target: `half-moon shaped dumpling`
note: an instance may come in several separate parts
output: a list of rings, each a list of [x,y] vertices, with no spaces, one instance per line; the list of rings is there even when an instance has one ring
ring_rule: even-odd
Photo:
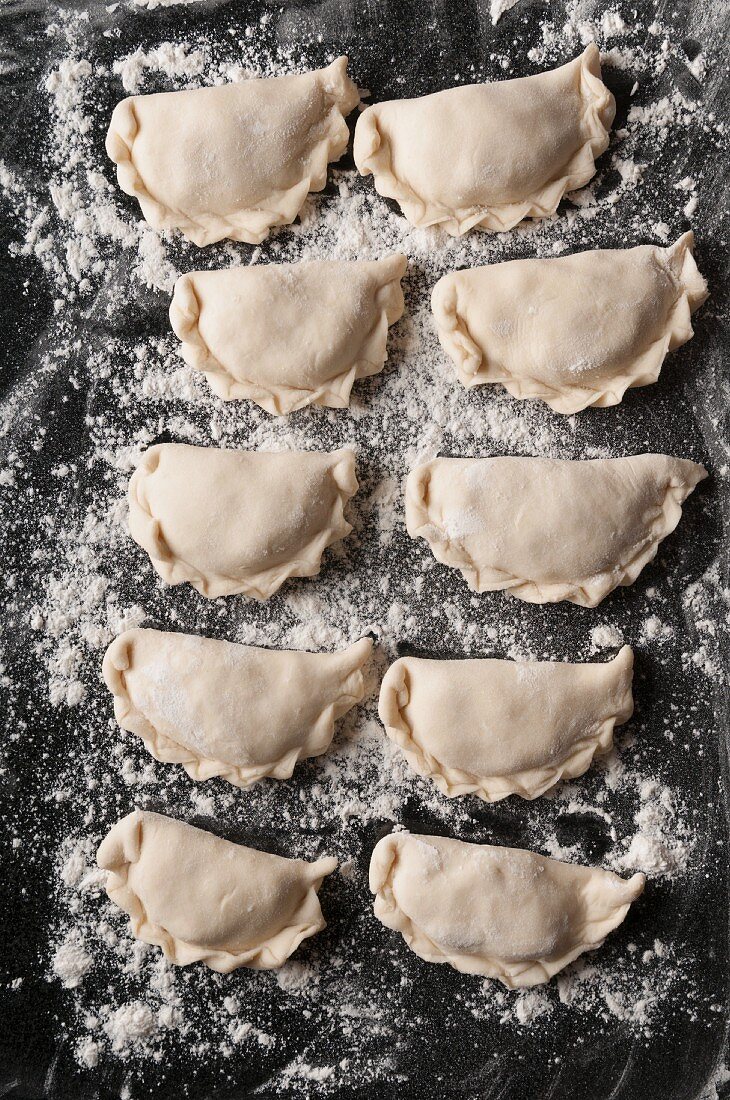
[[[344,119],[360,101],[357,88],[347,75],[347,58],[343,56],[324,69],[269,79],[254,79],[206,88],[130,97],[121,101],[114,109],[106,142],[107,155],[117,164],[118,186],[138,200],[144,217],[156,230],[178,228],[197,245],[207,245],[226,237],[255,244],[263,241],[272,226],[292,223],[299,212],[308,193],[325,187],[328,162],[338,159],[346,149],[350,133]]]
[[[219,775],[238,787],[247,787],[265,777],[289,779],[298,760],[323,754],[332,740],[335,721],[360,701],[365,691],[361,669],[371,652],[372,642],[366,637],[340,653],[316,653],[269,650],[196,636],[145,629],[131,629],[112,641],[103,660],[103,676],[114,697],[115,716],[121,727],[140,736],[151,755],[162,762],[181,763],[192,778],[200,781]]]
[[[149,555],[155,569],[168,584],[190,583],[208,599],[240,592],[257,599],[268,599],[290,577],[317,575],[324,549],[347,534],[352,527],[344,518],[344,505],[357,489],[354,453],[347,449],[331,453],[307,452],[249,452],[164,443],[147,449],[129,483],[129,524],[131,536]]]
[[[112,901],[129,914],[132,932],[136,939],[161,947],[167,959],[180,966],[200,961],[225,974],[243,965],[255,969],[280,968],[301,942],[325,928],[317,893],[324,878],[337,868],[337,860],[328,856],[313,863],[286,858],[236,844],[172,818],[152,812],[135,810],[114,825],[97,850],[98,867],[109,871],[106,890]]]
[[[582,953],[600,947],[607,935],[623,921],[631,904],[644,890],[645,876],[637,873],[628,881],[608,871],[555,861],[526,850],[467,843],[447,838],[396,832],[381,839],[373,851],[370,866],[370,891],[375,894],[374,913],[385,926],[401,933],[409,947],[426,962],[448,963],[460,972],[496,978],[509,988],[524,988],[544,983]]]
[[[401,748],[411,767],[419,774],[432,780],[447,797],[473,793],[491,803],[514,793],[531,800],[543,794],[562,779],[577,777],[587,770],[596,754],[607,754],[612,747],[614,726],[626,722],[633,712],[632,684],[633,652],[625,645],[614,660],[601,664],[509,661],[492,659],[432,660],[404,656],[389,668],[380,687],[379,715],[389,737]]]
[[[708,472],[695,462],[655,453],[623,458],[567,461],[540,458],[504,457],[474,459],[438,458],[411,471],[406,485],[406,520],[409,536],[426,538],[437,561],[459,569],[472,589],[478,592],[505,590],[530,603],[550,603],[564,600],[593,608],[614,588],[631,584],[655,554],[662,539],[677,527],[683,502]]]
[[[410,223],[422,227],[439,224],[452,235],[462,235],[474,226],[494,231],[506,231],[525,218],[552,216],[565,193],[581,187],[594,176],[596,158],[608,147],[608,133],[615,114],[614,98],[602,82],[598,48],[592,43],[578,58],[560,68],[534,76],[494,83],[467,85],[413,99],[387,101],[370,106],[357,120],[353,155],[361,175],[373,174],[378,193],[396,200]]]
[[[557,258],[523,259],[451,273],[439,280],[432,293],[432,305],[442,346],[454,361],[458,378],[467,387],[499,382],[516,398],[540,398],[558,413],[573,414],[589,406],[618,405],[626,389],[651,384],[657,380],[666,353],[686,343],[693,335],[691,315],[707,297],[707,287],[692,256],[693,234],[689,231],[670,247],[644,246],[623,250],[595,250]]]
[[[380,372],[385,361],[388,327],[402,315],[404,302],[400,282],[408,264],[404,256],[396,254],[374,262],[318,261],[285,265],[269,264],[185,274],[178,280],[170,309],[171,325],[183,344],[181,353],[187,363],[205,373],[213,392],[223,399],[250,398],[269,412],[281,415],[311,404],[340,408],[348,406],[354,380]]]

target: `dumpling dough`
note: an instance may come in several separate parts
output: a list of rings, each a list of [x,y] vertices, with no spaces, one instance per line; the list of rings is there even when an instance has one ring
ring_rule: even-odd
[[[268,599],[290,577],[317,575],[324,549],[350,532],[351,526],[344,518],[344,505],[357,489],[354,453],[346,449],[331,453],[305,452],[249,452],[163,443],[146,450],[129,484],[129,524],[131,536],[148,553],[155,569],[168,584],[190,583],[208,599],[240,592],[257,599]]]
[[[354,380],[380,372],[385,361],[388,327],[402,315],[404,305],[400,282],[408,264],[405,256],[396,254],[374,262],[317,261],[286,265],[268,264],[186,274],[178,280],[170,309],[171,325],[182,342],[182,356],[188,364],[204,372],[214,393],[223,399],[250,398],[271,413],[282,415],[311,404],[340,408],[348,406]]]
[[[373,851],[370,866],[370,890],[375,895],[374,914],[385,926],[401,933],[409,947],[427,962],[451,964],[459,972],[496,978],[509,988],[524,988],[544,983],[585,951],[598,948],[612,930],[622,923],[632,902],[644,891],[645,875],[638,873],[627,881],[608,871],[559,862],[525,850],[467,843],[447,838],[397,832],[381,839]]]
[[[558,413],[573,414],[589,406],[618,405],[626,389],[651,384],[657,380],[666,353],[684,344],[693,334],[691,315],[707,297],[707,287],[692,256],[693,234],[689,231],[670,247],[644,246],[623,250],[597,250],[556,258],[518,260],[451,273],[440,280],[432,292],[432,305],[441,344],[455,363],[457,376],[465,387],[499,382],[516,398],[540,398]]]
[[[301,942],[325,928],[317,893],[324,878],[337,868],[337,860],[329,856],[313,863],[281,857],[230,842],[175,819],[152,812],[136,810],[115,824],[97,850],[97,866],[109,871],[106,889],[111,900],[129,914],[132,932],[136,939],[161,947],[167,959],[180,966],[200,961],[223,974],[243,966],[258,969],[280,968]]]
[[[583,187],[595,173],[595,160],[607,147],[615,109],[614,98],[602,82],[598,48],[592,43],[578,58],[560,68],[534,76],[494,83],[462,86],[418,98],[377,103],[363,112],[357,121],[353,155],[361,175],[373,174],[378,193],[396,200],[410,223],[422,227],[439,224],[452,235],[462,235],[474,226],[494,231],[507,231],[526,217],[542,218],[553,214],[565,193]]]
[[[681,516],[681,504],[708,473],[699,463],[659,454],[646,454],[626,458],[568,461],[539,458],[502,457],[474,459],[438,458],[411,471],[406,485],[406,520],[409,536],[426,538],[437,561],[459,569],[472,589],[478,592],[505,590],[530,603],[551,603],[563,600],[593,608],[614,588],[631,584],[656,554],[660,541],[675,528]]]
[[[373,647],[366,637],[340,653],[315,653],[269,650],[190,635],[135,628],[122,634],[108,647],[103,664],[104,680],[114,696],[114,714],[121,727],[140,736],[153,757],[164,762],[181,763],[192,778],[200,781],[219,775],[238,787],[247,787],[265,777],[289,779],[298,760],[323,754],[331,742],[335,721],[363,699],[364,683],[361,670]]]
[[[347,75],[347,58],[343,56],[324,69],[270,79],[253,79],[213,87],[129,97],[115,107],[106,141],[107,155],[116,163],[119,187],[138,200],[145,219],[157,230],[177,228],[200,247],[225,238],[257,244],[264,240],[272,226],[289,224],[296,218],[308,193],[325,187],[328,162],[338,159],[346,149],[350,133],[344,119],[360,101],[357,88]]]
[[[473,793],[491,803],[513,794],[534,800],[563,779],[577,777],[587,770],[596,754],[606,754],[612,748],[614,725],[626,722],[633,712],[632,684],[633,652],[625,645],[615,659],[605,664],[579,664],[495,660],[431,660],[403,657],[390,666],[381,685],[379,715],[389,737],[401,748],[411,767],[419,774],[432,780],[447,797]]]

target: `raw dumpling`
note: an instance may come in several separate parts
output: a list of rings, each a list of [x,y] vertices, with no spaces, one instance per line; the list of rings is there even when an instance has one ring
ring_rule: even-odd
[[[374,914],[385,926],[401,933],[409,947],[427,962],[451,964],[457,971],[500,979],[507,988],[522,988],[542,984],[585,951],[597,948],[624,919],[632,902],[644,891],[645,875],[637,874],[627,881],[608,871],[559,862],[525,850],[473,844],[447,838],[398,832],[382,838],[373,851],[370,866],[370,889],[375,895]]]
[[[262,242],[272,226],[292,223],[309,193],[325,187],[328,162],[338,159],[346,149],[350,133],[344,119],[360,101],[357,88],[347,75],[347,58],[343,56],[324,69],[270,79],[253,79],[207,88],[129,97],[114,109],[106,142],[107,155],[116,163],[119,186],[138,200],[145,218],[156,230],[178,228],[197,245],[207,245],[226,237],[255,244]]]
[[[152,812],[136,810],[115,824],[97,850],[97,864],[109,872],[106,890],[112,901],[129,914],[132,932],[136,939],[161,947],[168,960],[181,966],[200,961],[223,974],[243,966],[258,969],[280,968],[301,942],[325,928],[317,893],[324,878],[337,868],[337,860],[329,856],[310,863],[296,859],[288,859],[230,842],[175,819]]]
[[[362,175],[373,174],[377,192],[397,201],[408,221],[419,227],[441,224],[451,235],[461,235],[476,226],[493,231],[506,231],[525,218],[552,216],[565,193],[584,186],[595,173],[595,159],[608,147],[608,133],[615,114],[614,98],[602,82],[598,48],[592,43],[578,58],[556,70],[534,76],[494,83],[461,86],[420,98],[382,102],[367,108],[357,120],[353,156]]]
[[[183,342],[182,355],[187,363],[204,372],[214,393],[223,399],[250,398],[272,414],[284,414],[310,404],[346,408],[354,380],[380,372],[385,361],[388,327],[402,315],[404,302],[399,282],[407,267],[406,257],[396,254],[375,262],[316,261],[287,265],[268,264],[186,274],[178,280],[170,309],[171,326]]]
[[[436,284],[431,299],[441,345],[454,361],[459,379],[466,387],[499,382],[516,398],[540,398],[558,413],[573,414],[589,406],[618,405],[626,389],[651,384],[657,381],[665,355],[692,338],[691,314],[707,298],[707,287],[692,256],[693,234],[689,231],[670,247],[644,246],[623,250],[596,250],[558,258],[517,260],[448,274]]]
[[[324,754],[332,739],[335,720],[361,701],[365,689],[361,670],[372,649],[371,639],[363,639],[342,652],[321,654],[269,650],[201,637],[146,629],[131,629],[119,636],[108,648],[103,664],[104,680],[114,696],[115,717],[121,726],[141,737],[152,756],[161,761],[182,764],[193,779],[203,780],[220,775],[236,786],[247,787],[265,777],[287,779],[300,759]]]
[[[437,560],[460,570],[473,590],[479,592],[505,590],[530,603],[549,603],[565,600],[587,607],[596,606],[614,587],[631,584],[656,554],[660,541],[675,528],[681,516],[681,504],[708,473],[700,464],[660,454],[647,454],[625,458],[567,461],[540,458],[502,457],[475,459],[439,458],[415,468],[408,477],[406,492],[406,519],[409,536],[426,538]]]
[[[612,748],[614,725],[626,722],[633,712],[632,684],[633,652],[625,645],[615,659],[605,664],[579,664],[495,660],[428,660],[404,656],[389,668],[381,685],[379,715],[389,737],[402,749],[411,767],[449,796],[475,793],[490,803],[514,794],[533,800],[554,786],[560,779],[578,777],[588,769],[596,753],[605,754]]]
[[[209,599],[240,592],[257,599],[268,599],[289,577],[317,575],[324,549],[352,530],[343,513],[344,505],[357,489],[354,453],[346,449],[331,453],[305,452],[249,452],[164,443],[146,450],[129,484],[129,524],[131,536],[148,553],[155,569],[169,585],[187,581]]]

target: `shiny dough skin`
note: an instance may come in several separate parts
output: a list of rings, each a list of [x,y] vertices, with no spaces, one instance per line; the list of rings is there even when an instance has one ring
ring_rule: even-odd
[[[597,250],[554,258],[516,260],[447,274],[433,288],[432,305],[441,344],[455,364],[457,376],[465,387],[500,382],[514,398],[540,398],[558,413],[573,414],[589,406],[605,407],[619,404],[626,389],[655,383],[666,355],[693,337],[691,315],[707,298],[707,286],[693,258],[694,234],[687,232],[672,247],[643,246],[622,250]]]
[[[152,812],[136,810],[114,825],[98,849],[97,864],[109,872],[106,889],[110,899],[128,914],[133,935],[144,942],[161,947],[168,960],[182,966],[199,961],[223,974],[243,966],[259,970],[281,967],[301,942],[326,927],[316,893],[325,877],[337,867],[337,860],[329,856],[311,863],[296,859],[288,859],[230,842],[178,820]]]
[[[601,81],[599,50],[591,43],[580,57],[557,69],[534,76],[486,84],[467,85],[413,99],[388,101],[368,107],[357,120],[353,156],[362,175],[373,174],[377,192],[398,202],[407,220],[418,227],[440,225],[451,235],[462,235],[473,227],[505,232],[527,217],[539,218],[552,216],[565,193],[583,187],[595,173],[595,160],[607,147],[615,109],[614,97]]]
[[[139,736],[155,760],[181,764],[195,781],[220,776],[239,787],[247,787],[264,778],[288,779],[298,761],[325,753],[332,739],[335,721],[363,699],[364,689],[362,667],[370,655],[372,643],[368,637],[335,654],[269,650],[198,636],[147,629],[131,629],[118,636],[107,649],[102,668],[104,679],[114,698],[115,718],[121,727]]]
[[[387,671],[380,690],[379,715],[389,737],[400,747],[413,770],[433,781],[442,793],[450,797],[472,793],[491,803],[513,794],[532,800],[552,788],[559,780],[577,777],[589,768],[596,754],[604,755],[612,749],[614,726],[627,721],[633,711],[632,684],[633,652],[625,645],[615,659],[607,663],[578,664],[487,659],[455,660],[432,660],[409,657],[399,658]]]
[[[675,528],[681,516],[681,504],[708,472],[695,462],[655,453],[623,458],[568,461],[527,457],[439,458],[411,470],[406,485],[406,520],[409,536],[426,538],[437,561],[459,569],[472,589],[478,592],[505,590],[530,603],[549,603],[565,600],[592,608],[617,586],[630,585],[656,554],[660,541]]]
[[[623,921],[632,902],[644,891],[645,875],[635,874],[627,881],[608,871],[555,861],[526,850],[467,843],[448,838],[397,832],[382,838],[374,849],[370,865],[370,890],[375,895],[374,914],[387,927],[401,933],[411,950],[427,962],[448,963],[460,972],[495,978],[511,989],[541,985],[585,951],[599,948],[608,934]]]
[[[257,244],[265,239],[271,227],[294,222],[309,192],[325,187],[328,162],[338,159],[347,147],[349,132],[344,119],[360,101],[357,88],[347,75],[347,58],[343,56],[324,69],[269,79],[252,79],[218,86],[130,97],[121,101],[114,109],[106,142],[107,155],[116,163],[119,187],[137,199],[147,222],[157,230],[178,229],[196,245],[203,246],[225,238]]]
[[[272,414],[282,415],[311,404],[340,408],[348,406],[354,380],[381,372],[385,361],[388,327],[402,315],[404,304],[400,281],[406,270],[407,257],[397,254],[375,261],[318,261],[284,265],[268,264],[187,273],[177,281],[170,309],[171,326],[182,342],[182,356],[188,364],[204,373],[214,393],[225,400],[249,398]]]
[[[344,518],[344,505],[357,489],[354,452],[346,449],[331,453],[307,452],[250,452],[165,443],[153,446],[144,453],[129,485],[129,526],[132,537],[148,553],[156,571],[169,584],[188,582],[209,599],[240,592],[259,600],[270,598],[289,577],[312,576],[318,574],[324,549],[350,532],[351,526]]]

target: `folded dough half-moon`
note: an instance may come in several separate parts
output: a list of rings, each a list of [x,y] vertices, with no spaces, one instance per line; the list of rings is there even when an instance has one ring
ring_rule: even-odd
[[[344,505],[357,489],[354,453],[346,448],[332,453],[306,452],[249,452],[164,443],[147,449],[129,483],[129,526],[132,537],[149,555],[155,569],[168,584],[190,583],[208,599],[240,592],[259,600],[269,598],[290,577],[317,575],[324,549],[347,534],[352,527],[344,518]]]
[[[677,527],[683,502],[707,473],[703,465],[657,453],[623,458],[567,461],[541,458],[505,457],[466,459],[441,457],[411,470],[406,485],[406,520],[409,536],[426,538],[437,561],[459,569],[472,589],[478,592],[505,590],[530,603],[550,603],[564,600],[593,608],[614,588],[631,584],[655,554],[662,539]]]
[[[632,684],[633,652],[625,645],[613,661],[600,664],[510,661],[493,659],[431,660],[404,656],[389,668],[380,687],[379,715],[389,737],[401,748],[411,767],[419,774],[432,780],[447,797],[473,793],[491,803],[515,793],[530,800],[542,795],[562,779],[578,777],[589,768],[595,754],[606,754],[612,747],[614,726],[626,722],[633,712]]]
[[[316,261],[285,265],[269,264],[190,273],[178,279],[169,312],[173,329],[182,342],[182,355],[187,363],[205,373],[213,392],[223,399],[250,398],[271,413],[282,415],[311,404],[342,408],[348,405],[354,380],[381,372],[385,361],[388,327],[402,315],[404,304],[400,281],[407,267],[406,257],[397,253],[377,261]]]
[[[462,235],[474,226],[494,231],[507,231],[526,217],[542,218],[553,214],[565,193],[584,186],[595,173],[595,160],[607,147],[609,130],[615,114],[614,97],[602,82],[598,48],[591,43],[580,57],[557,69],[534,76],[492,83],[468,85],[413,99],[382,102],[365,109],[357,121],[354,143],[354,158],[361,175],[373,174],[377,192],[398,202],[408,222],[421,227],[439,224],[452,235]]]
[[[692,256],[694,236],[688,231],[672,247],[642,246],[624,250],[595,250],[557,258],[525,259],[454,272],[440,279],[432,292],[432,307],[441,344],[455,363],[457,376],[465,387],[499,382],[516,398],[540,398],[558,413],[573,414],[589,406],[606,407],[620,403],[626,389],[655,383],[659,375],[665,355],[693,337],[691,314],[707,298],[707,286]]]
[[[122,100],[114,109],[106,142],[107,155],[116,163],[119,186],[138,200],[145,219],[158,230],[177,228],[200,247],[225,238],[256,244],[264,240],[272,226],[288,224],[295,220],[308,193],[325,187],[328,162],[338,159],[346,149],[350,133],[344,119],[360,101],[357,88],[347,75],[347,57],[341,56],[325,69],[268,79],[256,79],[184,91],[135,96]]]
[[[280,968],[301,942],[326,927],[317,895],[323,879],[337,867],[337,860],[329,856],[312,863],[296,859],[289,859],[230,842],[178,820],[154,812],[135,810],[114,825],[96,852],[98,866],[109,871],[106,889],[111,900],[129,914],[132,932],[136,939],[161,947],[169,961],[182,966],[199,961],[224,974],[243,966],[258,969]]]
[[[361,669],[373,649],[370,638],[362,639],[342,652],[322,654],[261,649],[203,637],[145,629],[131,629],[116,638],[107,649],[102,668],[105,681],[114,698],[114,713],[121,727],[141,737],[151,755],[162,762],[181,763],[192,778],[201,781],[219,775],[238,787],[247,787],[265,777],[289,779],[298,760],[323,754],[332,740],[335,720],[361,701],[365,690]]]
[[[378,841],[370,862],[370,891],[375,894],[374,913],[385,926],[401,933],[409,947],[426,962],[451,964],[457,971],[499,979],[508,988],[522,988],[542,984],[585,951],[596,949],[624,919],[632,902],[644,891],[645,875],[638,873],[627,881],[608,871],[555,861],[525,850],[468,843],[444,837],[414,835],[398,831]]]

